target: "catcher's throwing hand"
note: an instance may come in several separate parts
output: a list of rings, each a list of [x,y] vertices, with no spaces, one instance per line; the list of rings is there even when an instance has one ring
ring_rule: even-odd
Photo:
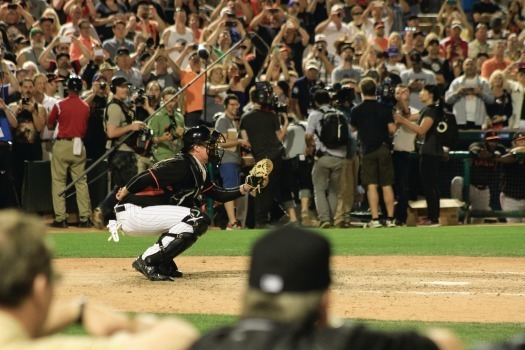
[[[129,194],[129,192],[126,187],[121,187],[123,188],[120,188],[116,195],[116,199],[120,201],[121,200]]]
[[[260,193],[261,188],[263,188],[267,186],[269,182],[269,175],[273,169],[273,164],[271,160],[266,158],[258,161],[250,171],[246,179],[245,183],[253,188],[257,189]]]

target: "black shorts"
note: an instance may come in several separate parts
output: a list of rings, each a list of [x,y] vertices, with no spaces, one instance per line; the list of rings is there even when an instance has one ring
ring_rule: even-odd
[[[390,148],[384,143],[380,148],[366,155],[362,156],[361,173],[361,181],[363,186],[372,185],[388,186],[394,184],[394,172]]]

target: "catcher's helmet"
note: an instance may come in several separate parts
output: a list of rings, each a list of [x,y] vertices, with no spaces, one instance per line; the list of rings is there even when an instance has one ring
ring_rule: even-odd
[[[192,149],[194,145],[204,145],[207,147],[208,161],[214,163],[218,163],[222,158],[224,151],[223,149],[218,147],[217,143],[225,142],[224,138],[222,134],[216,131],[211,132],[207,127],[201,125],[201,126],[192,127],[185,132],[182,139],[183,145],[181,152],[186,154]]]
[[[68,89],[74,91],[78,93],[82,91],[83,87],[83,83],[81,78],[77,76],[71,76],[68,81],[67,85]]]

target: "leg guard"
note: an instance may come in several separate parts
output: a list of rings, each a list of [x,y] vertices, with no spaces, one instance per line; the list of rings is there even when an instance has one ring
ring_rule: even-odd
[[[147,265],[158,265],[166,261],[172,260],[186,250],[192,246],[197,240],[198,236],[193,233],[184,233],[178,234],[164,233],[159,239],[157,243],[160,250],[156,253],[148,256],[144,259]]]
[[[192,208],[189,215],[182,219],[182,223],[183,222],[193,227],[193,231],[195,235],[199,237],[206,232],[208,227],[211,223],[210,217],[204,212],[196,208]]]

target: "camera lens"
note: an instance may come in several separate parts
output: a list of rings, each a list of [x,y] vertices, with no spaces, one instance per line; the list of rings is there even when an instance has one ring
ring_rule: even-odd
[[[100,84],[100,88],[103,89],[105,89],[107,85],[105,82],[101,82]]]
[[[317,46],[317,50],[320,51],[324,50],[323,49],[323,48],[322,44],[318,44]]]

